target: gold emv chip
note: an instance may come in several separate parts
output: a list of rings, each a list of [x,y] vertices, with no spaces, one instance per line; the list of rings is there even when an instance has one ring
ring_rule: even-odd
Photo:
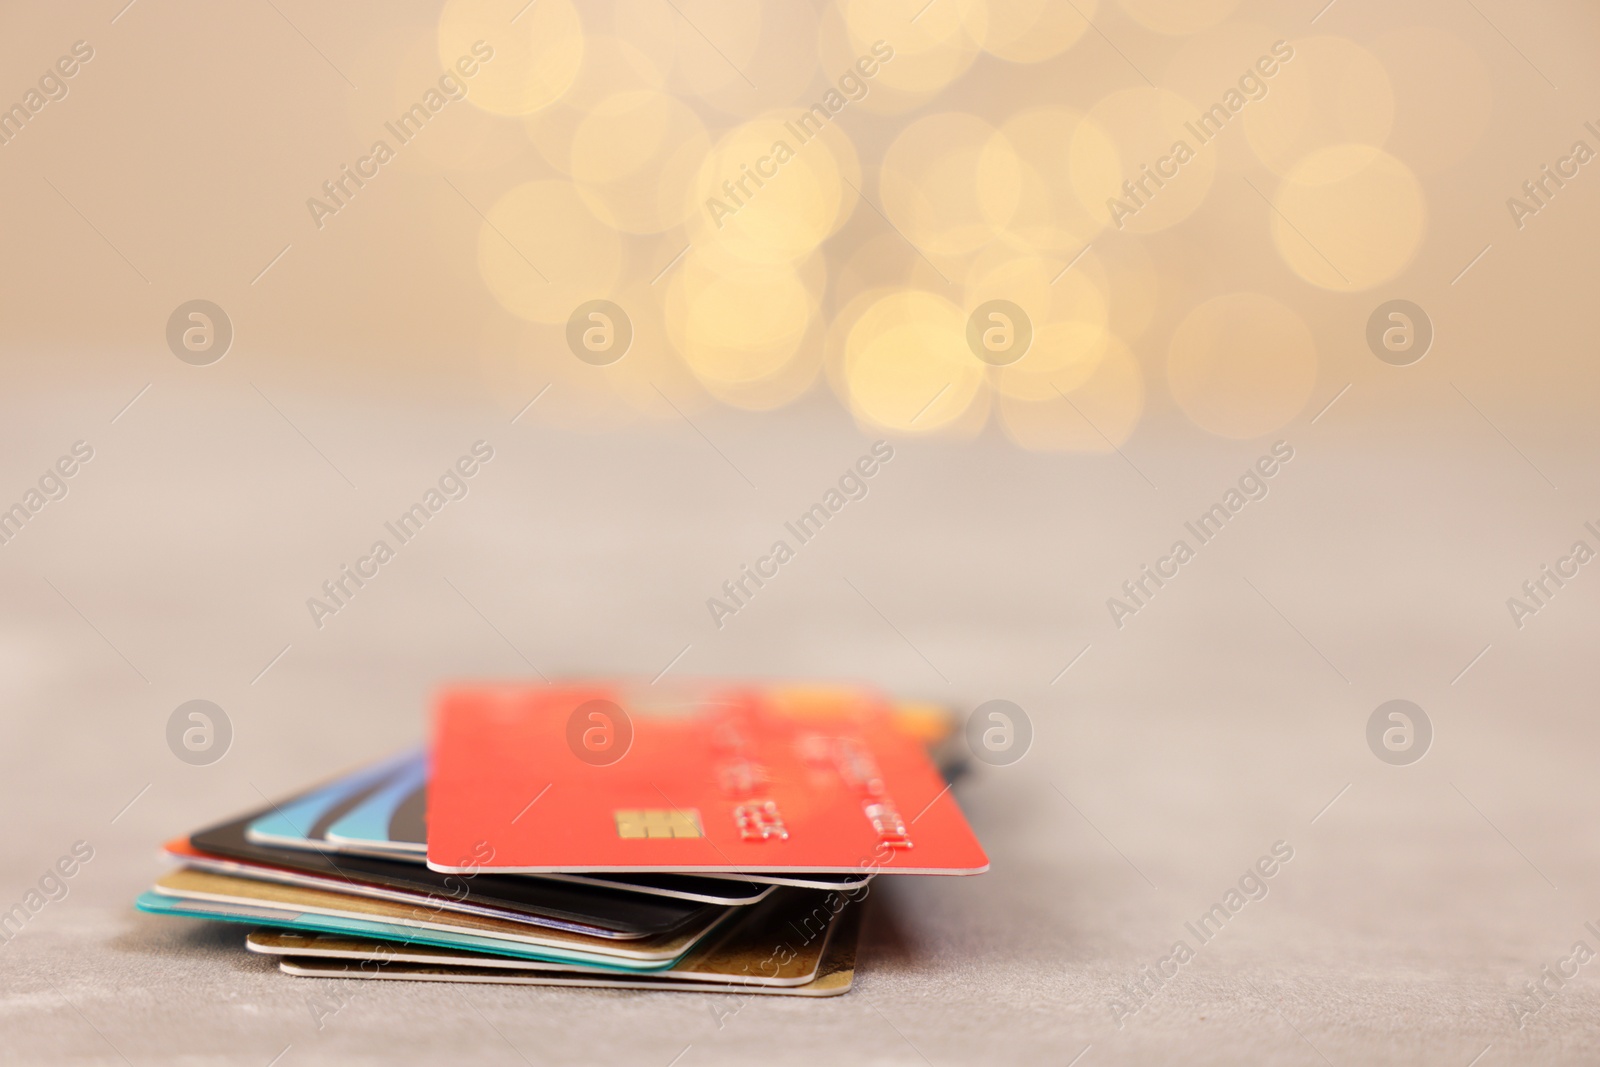
[[[698,810],[681,811],[673,809],[620,809],[613,812],[619,838],[627,839],[656,838],[699,838],[703,836]]]

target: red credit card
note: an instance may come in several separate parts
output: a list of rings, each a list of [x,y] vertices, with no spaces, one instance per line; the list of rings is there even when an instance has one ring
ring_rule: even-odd
[[[988,860],[945,783],[918,742],[895,726],[888,703],[868,691],[692,687],[665,694],[652,686],[478,686],[447,689],[437,699],[428,817],[428,866],[451,873],[462,855],[494,857],[477,868],[506,873],[609,871],[977,874],[988,869]]]

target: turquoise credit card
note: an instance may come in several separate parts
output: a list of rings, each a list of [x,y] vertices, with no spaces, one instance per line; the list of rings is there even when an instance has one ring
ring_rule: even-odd
[[[457,934],[377,921],[175,897],[147,890],[136,899],[135,906],[142,911],[153,914],[242,923],[292,930],[349,935],[407,944],[422,944],[560,964],[579,965],[583,968],[626,973],[643,973],[670,969],[681,957],[651,961],[625,961],[584,952],[531,946],[525,948],[504,940],[464,933]]]

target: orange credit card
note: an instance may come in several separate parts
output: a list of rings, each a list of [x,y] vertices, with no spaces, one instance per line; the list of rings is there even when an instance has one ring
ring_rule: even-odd
[[[646,685],[464,686],[444,690],[437,699],[428,814],[428,865],[437,871],[462,873],[461,856],[475,856],[474,869],[507,873],[608,871],[661,872],[977,874],[987,870],[989,861],[946,785],[919,742],[896,725],[889,703],[870,690],[684,686],[666,692]]]

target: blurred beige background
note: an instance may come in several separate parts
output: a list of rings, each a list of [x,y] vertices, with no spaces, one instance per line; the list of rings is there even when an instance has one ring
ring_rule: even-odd
[[[122,1],[4,15],[0,105],[58,91],[0,149],[6,255],[0,258],[0,507],[41,503],[0,548],[0,796],[13,827],[0,868],[0,908],[80,839],[96,857],[0,954],[0,1049],[13,1062],[675,1062],[1478,1063],[1592,1063],[1600,1029],[1592,966],[1532,1001],[1525,989],[1600,924],[1592,639],[1600,610],[1586,564],[1559,586],[1544,576],[1582,540],[1600,549],[1589,314],[1597,199],[1575,141],[1600,151],[1592,6],[1437,3],[849,3],[768,11],[684,0],[312,7],[281,0],[233,8]],[[869,919],[858,990],[832,1003],[751,1003],[718,1026],[716,997],[373,985],[318,1031],[307,987],[242,952],[242,933],[137,916],[130,901],[160,871],[159,842],[420,737],[429,689],[449,676],[528,676],[532,671],[858,678],[965,711],[996,697],[1026,708],[1037,739],[1019,764],[976,768],[957,793],[995,862],[990,875],[887,885]],[[705,604],[881,438],[895,457],[748,605],[717,628]],[[316,626],[305,604],[480,439],[496,456],[346,607]],[[881,39],[896,53],[720,230],[705,203]],[[1294,54],[1119,230],[1104,204],[1281,42]],[[308,206],[481,38],[496,54],[319,229]],[[1133,1013],[1131,985],[1278,840],[1295,849],[1269,889]],[[235,735],[220,763],[188,767],[166,748],[167,717],[197,697],[224,707]],[[1021,306],[1035,328],[1028,353],[997,368],[966,347],[967,316],[994,298]],[[571,310],[600,298],[625,308],[635,332],[626,355],[596,367],[567,347]],[[1420,705],[1434,734],[1420,762],[1386,765],[1368,745],[1368,719],[1392,698]],[[186,363],[168,345],[173,310],[199,298],[223,308],[234,337],[220,361]],[[1373,311],[1395,299],[1420,306],[1435,336],[1421,361],[1368,347]],[[1188,529],[1282,441],[1294,453],[1205,545]],[[1182,539],[1196,554],[1119,625],[1108,605]],[[94,454],[60,484],[40,479],[81,440]],[[94,50],[70,78],[39,84],[79,40]],[[1539,179],[1546,204],[1517,220],[1506,202]]]
[[[1596,15],[1583,4],[1500,10],[1459,2],[1390,6],[1156,2],[1079,4],[1094,26],[1046,4],[851,4],[760,15],[734,5],[638,3],[457,5],[343,6],[335,11],[133,4],[113,22],[59,8],[10,15],[4,98],[20,100],[80,40],[94,55],[1,151],[9,201],[3,303],[11,359],[27,381],[90,365],[136,388],[160,372],[182,378],[161,344],[167,315],[189,298],[212,299],[236,322],[237,348],[210,380],[247,376],[313,392],[337,380],[372,392],[495,397],[512,406],[554,379],[573,397],[562,418],[589,429],[642,418],[721,405],[762,409],[829,392],[869,423],[968,436],[996,426],[1030,448],[1107,449],[1039,380],[1047,374],[1119,443],[1144,421],[1171,418],[1235,438],[1269,432],[1355,378],[1371,378],[1385,408],[1456,413],[1452,379],[1514,425],[1537,424],[1552,404],[1576,415],[1590,380],[1575,316],[1561,314],[1584,279],[1587,167],[1518,228],[1506,201],[1586,138],[1598,150],[1587,47]],[[998,295],[1060,329],[1011,372],[985,371],[960,350],[895,338],[865,311],[886,294],[926,294],[929,329]],[[820,100],[879,39],[896,51],[793,164],[719,230],[705,205],[795,117]],[[1364,358],[1359,327],[1377,304],[1397,296],[1421,304],[1438,326],[1436,357],[1399,376]],[[562,351],[569,305],[603,296],[632,310],[640,346],[615,366],[591,369]],[[406,144],[385,129],[435,85],[457,42],[498,38],[500,51]],[[1290,321],[1245,314],[1233,355],[1212,354],[1177,328],[1204,303],[1234,293],[1261,293]],[[1294,54],[1209,144],[1185,131],[1281,40]],[[1118,230],[1105,200],[1183,137],[1196,157]],[[306,206],[383,138],[395,155],[331,216]],[[953,387],[912,424],[936,375]]]

